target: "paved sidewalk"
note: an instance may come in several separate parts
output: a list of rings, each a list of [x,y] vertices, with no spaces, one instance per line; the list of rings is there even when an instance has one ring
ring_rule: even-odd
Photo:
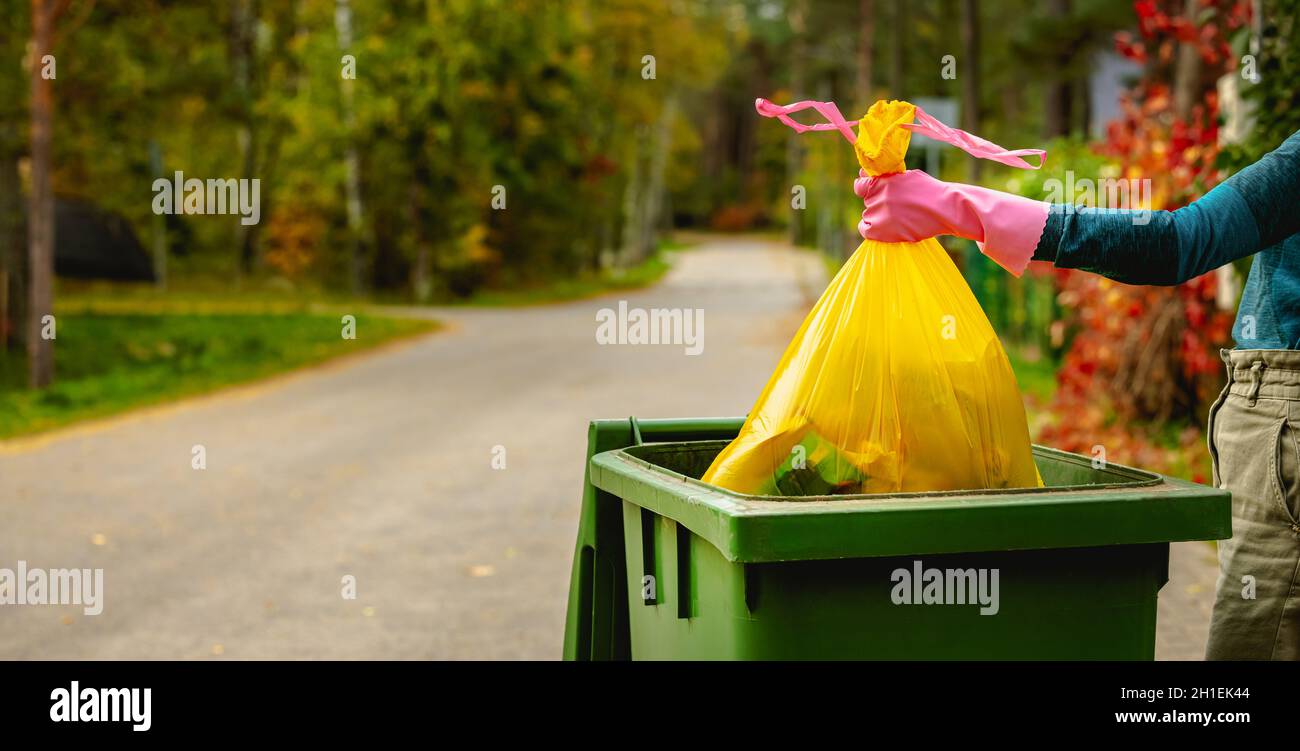
[[[1160,660],[1203,660],[1218,570],[1215,548],[1212,544],[1204,542],[1173,543],[1170,548],[1169,581],[1161,591],[1159,600],[1156,657]]]

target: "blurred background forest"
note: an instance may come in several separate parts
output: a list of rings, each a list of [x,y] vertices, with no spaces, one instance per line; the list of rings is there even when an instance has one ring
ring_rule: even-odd
[[[87,316],[104,298],[169,300],[237,294],[276,299],[357,299],[419,303],[527,301],[653,281],[675,230],[769,231],[825,253],[832,268],[857,246],[853,156],[837,138],[799,137],[754,114],[754,98],[835,100],[851,119],[880,97],[917,100],[942,119],[1010,148],[1047,147],[1047,170],[1020,176],[949,151],[912,150],[909,161],[942,176],[1044,198],[1047,178],[1123,176],[1153,181],[1152,208],[1183,206],[1297,129],[1297,0],[385,0],[0,0],[0,303],[6,388],[59,387],[46,345],[32,341],[32,306]],[[1014,354],[1023,389],[1039,404],[1038,439],[1075,451],[1103,443],[1124,461],[1204,479],[1200,424],[1221,377],[1216,348],[1225,345],[1242,269],[1212,274],[1175,289],[1132,288],[1043,268],[1018,281],[990,267],[968,243],[949,242],[950,249]],[[179,171],[187,177],[261,179],[261,221],[245,226],[235,217],[155,215],[152,182]],[[57,61],[57,78],[40,83],[43,49]],[[30,412],[48,397],[24,396],[9,406]],[[60,396],[84,404],[105,396],[93,391]],[[183,356],[152,350],[131,355],[149,361]],[[60,353],[59,373],[75,374],[79,365]],[[34,135],[48,122],[48,150]],[[89,258],[98,243],[112,262]],[[197,369],[211,344],[198,340]],[[807,201],[792,207],[796,186]]]
[[[948,97],[963,103],[961,121],[989,137],[1019,144],[1087,130],[1095,119],[1089,92],[1093,55],[1112,46],[1112,33],[1135,24],[1129,0],[975,2],[971,0],[600,0],[450,0],[368,3],[332,0],[232,0],[228,2],[151,2],[147,0],[49,0],[67,8],[54,24],[52,52],[57,59],[52,174],[55,195],[123,216],[149,250],[166,245],[166,274],[174,280],[208,274],[224,281],[269,275],[358,293],[376,290],[433,301],[641,261],[654,250],[660,229],[695,226],[734,230],[789,223],[787,171],[809,186],[812,209],[801,216],[796,239],[825,234],[823,245],[851,246],[848,198],[829,214],[851,169],[842,151],[796,141],[754,116],[754,97],[834,99],[853,112],[881,97]],[[31,0],[5,0],[1,164],[9,198],[26,165],[32,41]],[[264,205],[259,225],[153,215],[151,183],[180,169],[189,177],[260,177]],[[940,76],[945,54],[961,58],[960,76]],[[493,210],[494,186],[501,186],[510,211]],[[5,207],[11,227],[21,210],[11,199]],[[355,79],[346,77],[344,55],[354,57]]]

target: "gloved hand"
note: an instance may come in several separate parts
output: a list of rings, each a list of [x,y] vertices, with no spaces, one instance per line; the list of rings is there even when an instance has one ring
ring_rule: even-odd
[[[952,235],[976,241],[984,254],[1015,276],[1020,276],[1028,265],[1046,223],[1050,204],[978,186],[942,182],[919,170],[869,178],[863,171],[854,184],[855,193],[864,199],[865,208],[858,229],[863,238],[886,242],[916,242],[940,235]]]

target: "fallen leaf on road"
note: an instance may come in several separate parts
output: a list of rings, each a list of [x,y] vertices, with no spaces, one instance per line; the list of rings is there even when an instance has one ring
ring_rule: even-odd
[[[96,533],[92,535],[91,540],[92,544],[96,546],[102,546],[106,544],[107,540],[106,536],[100,533]]]
[[[495,572],[493,565],[483,564],[470,566],[469,573],[471,577],[480,578],[492,576]]]

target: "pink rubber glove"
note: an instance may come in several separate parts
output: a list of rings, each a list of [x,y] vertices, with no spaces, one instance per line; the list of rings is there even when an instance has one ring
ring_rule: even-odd
[[[940,235],[952,235],[976,241],[985,255],[1015,276],[1020,276],[1029,263],[1046,223],[1050,204],[994,190],[963,184],[942,182],[919,170],[910,171],[871,178],[862,172],[854,184],[855,193],[864,199],[865,208],[858,229],[863,238],[886,242],[916,242]]]

